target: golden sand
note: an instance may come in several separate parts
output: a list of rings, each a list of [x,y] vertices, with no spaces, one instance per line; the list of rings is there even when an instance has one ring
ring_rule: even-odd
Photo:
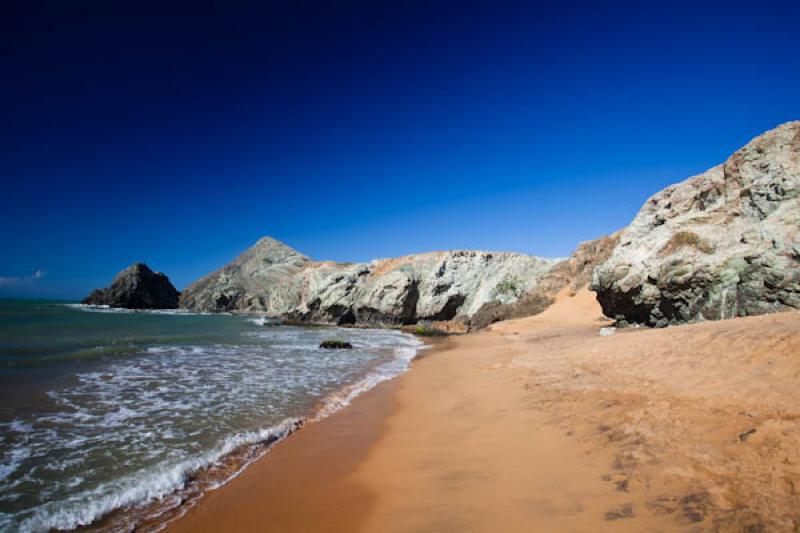
[[[446,339],[414,363],[414,370],[358,398],[352,406],[289,437],[235,480],[203,498],[198,505],[168,527],[169,531],[366,531],[370,532],[569,531],[796,531],[800,520],[800,313],[790,313],[653,330],[632,329],[601,337],[599,330],[607,325],[592,294],[584,289],[573,296],[564,295],[542,315],[497,324],[480,333]]]

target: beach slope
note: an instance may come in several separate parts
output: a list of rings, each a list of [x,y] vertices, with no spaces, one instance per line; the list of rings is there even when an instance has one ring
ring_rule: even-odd
[[[555,305],[534,317],[497,323],[484,332],[445,339],[414,364],[413,371],[357,399],[351,407],[293,435],[231,483],[205,496],[195,508],[169,526],[170,531],[593,531],[793,531],[800,522],[800,322],[800,314],[793,312],[659,329],[608,330],[593,294],[585,289],[560,296]]]

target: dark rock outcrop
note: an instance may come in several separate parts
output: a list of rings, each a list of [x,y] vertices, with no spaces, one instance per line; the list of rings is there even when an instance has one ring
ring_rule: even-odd
[[[104,289],[96,289],[81,303],[93,305],[107,305],[113,307],[136,309],[174,309],[178,307],[179,301],[179,293],[164,274],[159,272],[154,272],[146,265],[142,263],[135,263],[118,274],[114,279],[109,287]]]
[[[325,340],[320,343],[319,347],[325,349],[352,349],[353,347],[351,343],[345,341],[339,340]]]
[[[629,226],[621,232],[620,242],[607,262],[595,269],[592,285],[605,314],[623,324],[633,323],[659,327],[700,320],[714,320],[800,308],[800,120],[784,124],[757,137],[731,156],[725,163],[663,190],[649,199]]]

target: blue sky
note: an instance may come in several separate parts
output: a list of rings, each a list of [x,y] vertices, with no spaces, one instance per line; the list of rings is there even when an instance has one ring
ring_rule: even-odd
[[[800,119],[800,2],[524,2],[307,2],[297,1],[206,8],[121,10],[108,2],[21,3],[0,8],[0,53],[2,57],[0,165],[4,203],[0,218],[0,295],[79,298],[135,260],[167,273],[179,288],[225,263],[262,236],[272,235],[314,258],[353,261],[447,248],[510,250],[546,256],[567,256],[579,241],[599,237],[626,225],[651,193],[719,163],[754,136],[787,120]]]

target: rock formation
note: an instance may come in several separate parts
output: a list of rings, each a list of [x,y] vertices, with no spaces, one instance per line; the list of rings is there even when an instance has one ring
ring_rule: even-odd
[[[154,272],[146,265],[142,263],[135,263],[118,274],[114,279],[109,287],[104,289],[96,289],[81,303],[95,305],[108,305],[114,307],[137,309],[174,309],[178,307],[179,299],[179,293],[164,274]]]
[[[257,312],[297,321],[345,324],[383,324],[390,325],[445,321],[470,330],[472,319],[488,306],[500,304],[510,309],[540,281],[561,260],[545,259],[521,254],[471,251],[435,252],[356,264],[313,261],[282,243],[270,238],[264,238],[228,265],[189,286],[181,296],[181,307],[209,311]],[[509,315],[500,313],[501,319]]]
[[[800,307],[800,122],[789,122],[756,138],[722,164],[651,196],[628,228],[610,236],[581,244],[568,259],[545,259],[521,254],[473,251],[435,252],[355,264],[314,261],[273,238],[264,238],[228,265],[189,286],[181,297],[180,307],[208,311],[250,312],[301,322],[390,325],[430,323],[438,328],[467,331],[480,328],[499,320],[539,313],[549,306],[562,289],[574,290],[590,282],[605,313],[619,322],[661,326],[705,319],[721,319]],[[121,300],[106,295],[113,287],[89,298],[122,306]]]
[[[535,315],[542,312],[554,302],[558,293],[565,289],[573,293],[590,282],[594,268],[608,259],[619,240],[619,231],[617,233],[594,240],[582,242],[568,258],[554,263],[552,267],[532,288],[521,295],[517,300],[512,302],[492,301],[483,305],[471,319],[471,328],[479,329],[498,321],[513,318]]]
[[[605,313],[621,322],[661,326],[705,319],[720,319],[800,308],[800,199],[800,120],[784,124],[755,138],[722,164],[653,195],[641,209],[631,224],[621,232],[619,244],[606,262],[595,270],[591,284]]]

